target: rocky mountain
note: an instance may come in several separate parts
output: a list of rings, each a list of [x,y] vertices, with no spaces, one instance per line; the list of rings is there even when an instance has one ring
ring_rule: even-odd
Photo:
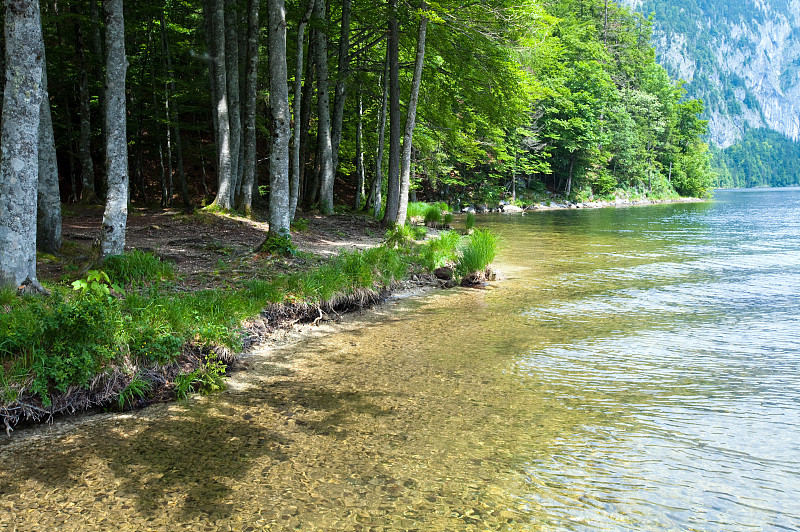
[[[709,120],[710,140],[720,148],[727,148],[743,139],[749,130],[764,128],[774,131],[795,142],[800,140],[800,0],[621,0],[621,4],[647,15],[653,14],[655,44],[659,60],[673,76],[686,80],[689,96],[702,98],[706,105],[706,116]]]

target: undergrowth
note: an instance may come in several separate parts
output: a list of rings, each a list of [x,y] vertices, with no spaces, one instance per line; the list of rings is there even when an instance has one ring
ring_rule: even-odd
[[[84,279],[51,287],[51,296],[19,296],[14,290],[0,290],[0,419],[24,398],[38,400],[43,407],[49,407],[58,396],[93,387],[101,376],[122,375],[122,384],[113,392],[117,408],[123,409],[152,394],[156,389],[144,368],[186,367],[173,375],[174,394],[181,398],[192,392],[210,393],[224,386],[225,363],[213,354],[221,349],[236,353],[243,348],[242,322],[275,305],[323,305],[332,300],[354,297],[367,291],[380,292],[418,270],[430,271],[449,264],[462,275],[472,268],[483,269],[494,257],[497,241],[489,232],[477,231],[467,239],[452,231],[444,231],[437,237],[424,242],[426,228],[403,226],[388,232],[384,245],[364,251],[345,251],[310,270],[241,282],[234,288],[181,292],[161,281],[175,277],[172,266],[151,254],[136,251],[107,259],[100,270],[91,270]],[[204,353],[194,365],[186,366],[187,348]]]

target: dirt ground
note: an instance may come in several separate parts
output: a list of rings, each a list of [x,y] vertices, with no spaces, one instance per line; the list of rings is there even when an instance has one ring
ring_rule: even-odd
[[[365,249],[380,244],[385,232],[380,223],[365,215],[346,214],[323,216],[316,213],[299,213],[292,234],[292,241],[300,252],[294,257],[276,257],[254,251],[264,241],[268,230],[266,215],[255,215],[252,219],[230,215],[199,211],[188,216],[175,209],[132,209],[128,217],[126,237],[126,250],[136,249],[154,253],[163,260],[172,262],[177,276],[177,289],[191,290],[227,286],[234,282],[265,274],[278,274],[311,266],[341,250]],[[99,236],[102,218],[102,207],[70,207],[64,211],[62,232],[64,243],[61,256],[40,255],[37,267],[40,280],[55,281],[72,280],[78,277],[97,253],[95,243]]]

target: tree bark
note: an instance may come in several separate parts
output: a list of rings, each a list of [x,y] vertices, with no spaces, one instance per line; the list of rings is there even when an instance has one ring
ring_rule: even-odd
[[[397,0],[391,0],[391,13],[389,23],[388,46],[389,68],[389,121],[390,125],[389,140],[389,158],[386,208],[383,220],[384,225],[391,227],[397,223],[397,219],[400,200],[400,112],[399,91],[399,25],[397,15]]]
[[[243,180],[239,204],[239,208],[248,215],[252,211],[252,205],[253,191],[255,184],[257,159],[256,154],[256,114],[258,81],[259,23],[259,14],[260,0],[250,0],[248,12],[248,31],[245,80],[244,115],[244,155],[242,165]]]
[[[396,223],[401,225],[405,223],[407,214],[408,198],[410,187],[411,161],[413,141],[413,133],[416,121],[416,112],[418,103],[424,59],[427,27],[428,20],[424,13],[427,8],[426,2],[422,0],[420,6],[423,13],[420,18],[414,71],[404,133],[400,183],[400,193],[397,218]]]
[[[81,167],[81,192],[79,197],[82,203],[94,203],[98,201],[95,185],[94,165],[91,154],[91,117],[90,98],[88,80],[88,65],[86,60],[84,26],[79,20],[76,25],[76,53],[78,72],[78,92],[80,111],[79,156]],[[82,13],[77,11],[78,16]]]
[[[129,185],[126,112],[126,94],[125,87],[127,64],[125,49],[125,41],[123,9],[123,0],[105,0],[104,7],[106,22],[106,80],[105,109],[106,121],[106,166],[108,186],[101,238],[101,251],[103,258],[124,253],[125,231],[127,218]]]
[[[324,214],[333,214],[333,188],[334,180],[333,153],[331,131],[330,102],[328,87],[327,42],[327,33],[320,27],[316,31],[316,50],[317,58],[316,62],[318,101],[318,148],[320,171],[319,202],[320,211]],[[320,26],[325,26],[325,0],[319,0],[315,3],[314,18]]]
[[[385,133],[387,117],[388,93],[389,62],[388,47],[383,76],[381,108],[378,124],[378,139],[375,164],[375,173],[371,193],[373,204],[373,215],[376,220],[380,218],[382,203],[382,194],[383,176],[382,171],[385,140]]]
[[[356,139],[356,186],[354,208],[357,211],[361,210],[361,205],[364,194],[365,173],[364,168],[363,141],[363,102],[361,94],[358,95],[357,112]]]
[[[297,47],[295,73],[293,110],[294,124],[293,139],[291,159],[290,202],[289,206],[290,218],[294,221],[300,190],[301,162],[300,158],[302,114],[302,83],[304,40],[305,28],[310,18],[314,8],[315,0],[309,0],[306,12],[298,24],[297,37]]]
[[[60,250],[62,243],[62,229],[61,206],[57,161],[47,77],[46,59],[43,54],[42,63],[42,97],[40,114],[39,133],[37,215],[37,248],[47,253],[55,253]],[[40,46],[44,51],[44,42]]]
[[[224,0],[214,0],[212,7],[212,21],[214,52],[214,66],[212,73],[214,84],[214,94],[216,101],[214,106],[215,122],[217,129],[217,158],[218,186],[217,195],[212,205],[223,210],[229,210],[232,206],[232,180],[231,133],[228,106],[226,58],[225,49],[225,17]]]
[[[301,128],[300,133],[300,190],[298,190],[298,202],[301,197],[304,204],[308,208],[317,201],[318,193],[318,186],[316,186],[316,170],[310,173],[308,166],[310,139],[311,118],[313,111],[313,98],[316,67],[316,55],[315,50],[316,30],[312,29],[309,35],[309,43],[308,58],[302,92],[302,100],[300,111]]]
[[[238,2],[237,0],[226,0],[225,19],[225,63],[227,71],[227,89],[230,131],[231,183],[231,196],[230,203],[234,203],[236,195],[240,189],[242,177],[240,157],[240,151],[242,140],[242,125],[239,76],[239,53],[238,49],[240,28]]]
[[[173,100],[172,105],[173,116],[175,117],[173,126],[174,130],[175,145],[179,183],[181,187],[181,194],[184,207],[187,211],[191,209],[183,158],[182,145],[181,130],[179,121],[180,117],[177,104]],[[165,57],[166,67],[166,71],[168,78],[168,93],[175,94],[174,74],[170,52],[168,35],[166,29],[166,20],[162,11],[161,18],[161,26],[162,50]],[[168,110],[170,105],[169,98],[167,104]],[[169,129],[169,122],[167,126]]]
[[[0,138],[0,287],[18,287],[28,283],[40,289],[36,276],[36,250],[39,129],[42,95],[41,87],[43,55],[39,0],[5,0],[5,12],[6,76]]]
[[[349,42],[351,11],[351,0],[342,0],[342,15],[340,29],[340,35],[337,79],[335,87],[332,129],[331,133],[332,141],[333,173],[335,175],[338,169],[339,159],[339,151],[341,142],[344,112],[346,97],[346,83],[349,72]]]
[[[291,222],[289,208],[290,202],[289,165],[290,114],[288,95],[286,44],[286,26],[284,0],[268,0],[269,20],[269,65],[271,128],[269,173],[270,177],[269,233],[275,236],[289,236]]]

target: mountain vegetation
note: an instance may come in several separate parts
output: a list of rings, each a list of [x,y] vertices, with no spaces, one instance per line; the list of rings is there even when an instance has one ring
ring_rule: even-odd
[[[796,42],[800,28],[800,6],[781,0],[767,0],[763,2],[722,0],[624,0],[624,4],[651,17],[654,27],[654,41],[660,62],[673,77],[686,80],[688,96],[705,101],[703,117],[710,121],[709,135],[717,178],[714,186],[780,186],[800,183],[800,174],[793,172],[795,159],[774,157],[797,153],[800,136],[800,45]]]

